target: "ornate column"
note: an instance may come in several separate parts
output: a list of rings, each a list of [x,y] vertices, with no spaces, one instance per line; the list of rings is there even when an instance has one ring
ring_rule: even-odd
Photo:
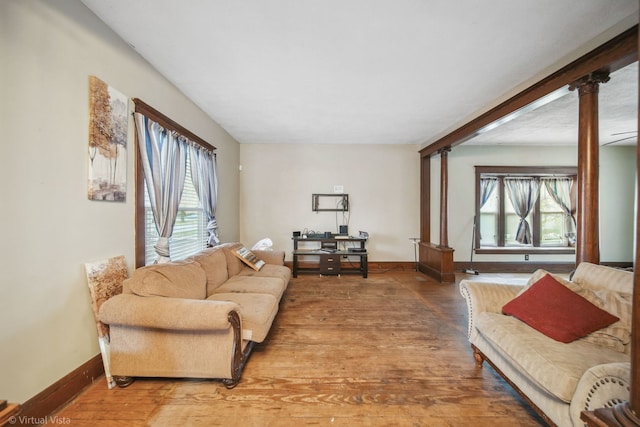
[[[599,143],[598,110],[598,98],[599,84],[609,81],[609,73],[597,71],[589,74],[569,85],[570,90],[578,89],[579,99],[578,161],[577,222],[576,265],[583,262],[599,263],[599,217],[598,213],[599,205],[598,189],[599,181]]]
[[[630,384],[630,399],[611,408],[603,408],[592,411],[582,411],[581,418],[590,427],[608,426],[613,427],[640,427],[640,367],[639,363],[640,357],[640,279],[640,216],[636,215],[635,236],[634,281],[632,320],[632,328],[630,350],[631,371]],[[636,147],[636,155],[637,165],[640,165],[640,147]],[[636,197],[636,212],[640,211],[640,198]],[[637,174],[636,183],[636,194],[640,184],[640,175]],[[638,130],[640,130],[640,111],[638,111]],[[640,45],[636,43],[638,52],[640,56]]]
[[[439,150],[439,154],[441,155],[441,165],[440,200],[440,247],[449,247],[448,242],[448,154],[451,150],[451,147],[446,147]]]

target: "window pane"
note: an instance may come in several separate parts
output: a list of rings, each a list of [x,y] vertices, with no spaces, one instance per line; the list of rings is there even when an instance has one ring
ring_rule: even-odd
[[[499,192],[497,188],[492,193],[490,197],[485,204],[480,210],[480,220],[478,225],[480,233],[480,246],[497,246],[498,220]]]
[[[565,218],[566,216],[559,205],[555,201],[548,192],[546,186],[542,185],[540,193],[541,234],[541,246],[567,246],[567,241],[565,235]]]
[[[510,198],[508,192],[505,192],[505,207],[504,205],[505,213],[505,246],[532,246],[532,244],[523,244],[517,241],[516,239],[518,228],[520,224],[520,218],[516,213]],[[530,213],[526,218],[527,222],[529,223],[530,229],[533,233],[532,222],[532,216]]]
[[[565,215],[556,213],[541,213],[541,246],[562,246],[566,245],[566,240],[564,236],[564,222]]]

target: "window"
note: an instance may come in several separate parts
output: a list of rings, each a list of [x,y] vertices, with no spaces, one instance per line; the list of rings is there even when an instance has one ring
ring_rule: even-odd
[[[135,264],[136,268],[155,262],[160,254],[163,261],[169,259],[174,260],[183,259],[202,250],[210,244],[214,246],[218,241],[215,214],[217,199],[217,182],[214,147],[140,100],[134,98],[135,108],[134,121],[136,125],[136,155]],[[148,194],[145,170],[157,190],[161,188],[166,199],[156,207],[162,212],[161,217],[172,219],[175,213],[175,222],[168,220],[166,224],[173,224],[168,240],[168,226],[163,232],[167,237],[159,239]],[[171,202],[171,195],[177,193],[184,173],[184,180],[182,194],[176,208],[175,198]],[[166,160],[154,163],[155,159],[160,157]],[[146,153],[143,160],[141,152]],[[162,172],[152,174],[153,170]],[[181,166],[167,166],[171,164]],[[156,246],[160,249],[156,253]],[[192,165],[194,173],[192,178]]]
[[[477,220],[476,249],[480,252],[493,252],[526,253],[547,251],[555,253],[563,249],[569,253],[575,252],[571,246],[575,243],[575,222],[572,208],[575,204],[575,183],[577,172],[576,167],[495,167],[477,166],[476,171],[476,216]]]
[[[187,169],[183,192],[179,206],[177,216],[169,246],[172,260],[180,260],[199,252],[207,247],[208,232],[206,228],[207,221],[191,178],[191,166],[190,157],[187,155]],[[152,264],[156,258],[156,253],[154,245],[159,236],[155,225],[145,182],[144,190],[145,202],[144,206],[145,214],[145,265]]]

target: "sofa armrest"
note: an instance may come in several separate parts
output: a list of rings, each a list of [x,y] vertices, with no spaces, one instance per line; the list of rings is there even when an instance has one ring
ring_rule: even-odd
[[[502,308],[505,304],[516,296],[523,288],[521,285],[512,285],[501,283],[482,282],[467,280],[460,281],[460,292],[465,299],[467,304],[468,314],[468,330],[467,334],[470,339],[474,331],[475,318],[482,312],[502,313]]]
[[[173,330],[197,330],[201,331],[222,330],[227,330],[230,326],[228,317],[230,312],[239,310],[239,306],[234,302],[186,299],[163,297],[144,297],[132,294],[121,294],[113,297],[102,304],[99,313],[99,318],[103,323],[111,325],[122,325]]]
[[[253,253],[267,264],[284,265],[285,253],[284,251],[272,250],[252,250]]]
[[[629,400],[630,390],[630,362],[619,362],[596,365],[585,372],[578,383],[574,395],[570,404],[570,414],[574,425],[583,425],[583,421],[580,420],[580,415],[582,411],[592,411],[596,409],[605,407],[610,408],[618,404]]]

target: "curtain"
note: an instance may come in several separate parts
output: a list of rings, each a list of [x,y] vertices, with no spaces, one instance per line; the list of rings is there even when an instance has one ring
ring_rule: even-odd
[[[568,177],[560,177],[558,178],[543,178],[542,182],[543,182],[548,192],[552,198],[561,208],[565,214],[566,228],[567,233],[573,233],[576,227],[576,221],[573,215],[571,204],[571,190],[573,183],[573,179]]]
[[[191,178],[204,212],[207,219],[207,229],[209,236],[207,242],[208,246],[215,246],[220,243],[218,232],[217,222],[215,216],[217,204],[217,195],[218,185],[216,159],[215,153],[197,144],[189,144],[189,152],[191,164]]]
[[[183,189],[186,174],[187,146],[185,139],[174,132],[167,131],[162,126],[139,113],[134,113],[134,117],[142,165],[155,224],[159,237],[155,247],[157,255],[155,263],[161,263],[170,261],[169,241],[172,234]]]
[[[480,209],[484,206],[492,194],[498,182],[498,178],[494,177],[481,177],[480,182]]]
[[[532,236],[530,226],[526,218],[535,205],[539,193],[540,185],[539,181],[534,178],[507,178],[504,179],[505,185],[505,189],[508,193],[513,207],[520,220],[516,235],[516,241],[523,244],[532,244]]]

